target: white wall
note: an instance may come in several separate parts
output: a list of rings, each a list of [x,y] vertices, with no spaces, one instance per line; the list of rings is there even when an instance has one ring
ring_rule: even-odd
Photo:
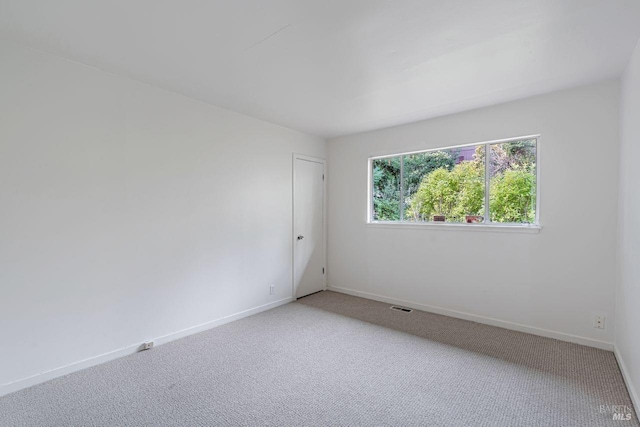
[[[93,363],[87,362],[23,381],[29,377],[114,351],[110,357],[134,350],[140,343],[267,304],[287,301],[292,295],[292,152],[325,157],[325,141],[205,104],[143,84],[5,42],[0,42],[0,385],[0,394]],[[276,296],[269,295],[269,284],[276,284]]]
[[[616,337],[615,341],[618,358],[621,363],[627,384],[636,405],[636,411],[640,410],[640,399],[638,393],[640,389],[640,225],[640,192],[638,188],[640,181],[640,170],[637,165],[640,158],[640,43],[639,43],[622,79],[621,95],[620,203],[620,278],[617,291],[616,312]]]
[[[613,338],[617,238],[618,136],[619,85],[616,80],[417,123],[330,140],[328,144],[329,248],[328,283],[334,289],[389,301],[397,301],[417,307],[610,349]],[[539,164],[541,176],[540,218],[543,229],[539,234],[439,230],[431,228],[384,228],[367,224],[367,158],[372,156],[528,135],[542,134]],[[593,329],[593,313],[604,314],[607,318],[606,330]]]

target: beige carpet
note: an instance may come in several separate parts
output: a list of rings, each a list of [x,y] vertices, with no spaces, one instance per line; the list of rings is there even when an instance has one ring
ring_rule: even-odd
[[[612,412],[633,410],[613,353],[423,312],[401,313],[389,309],[389,305],[330,292],[324,292],[257,315],[0,398],[0,426],[164,426],[255,425],[360,426],[639,426],[634,413],[631,421],[614,421]]]

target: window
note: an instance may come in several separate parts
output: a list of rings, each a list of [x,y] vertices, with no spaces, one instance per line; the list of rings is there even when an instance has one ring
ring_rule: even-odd
[[[370,158],[371,189],[370,200],[370,222],[435,223],[461,223],[468,224],[537,225],[537,196],[538,186],[537,167],[538,137],[525,137],[514,139],[380,157]]]

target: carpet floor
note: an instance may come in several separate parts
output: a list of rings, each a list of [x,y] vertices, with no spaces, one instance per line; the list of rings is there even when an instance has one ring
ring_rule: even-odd
[[[5,426],[335,426],[622,426],[639,426],[613,353],[606,351],[419,311],[408,313],[389,310],[390,305],[331,292],[321,292],[293,303],[151,349],[63,377],[0,398],[0,425]],[[613,412],[632,413],[630,421],[613,421]]]

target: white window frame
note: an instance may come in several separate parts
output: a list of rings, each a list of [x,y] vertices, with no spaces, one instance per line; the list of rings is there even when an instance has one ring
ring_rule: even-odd
[[[499,231],[512,232],[539,233],[542,228],[540,224],[540,182],[540,160],[541,134],[537,134],[473,143],[469,143],[429,149],[373,156],[368,158],[367,211],[367,225],[376,228],[414,228],[469,231]],[[471,146],[484,146],[485,152],[485,209],[483,223],[452,223],[401,221],[374,221],[373,184],[373,161],[382,159],[422,153],[440,151],[458,148],[470,147]],[[528,139],[536,139],[536,206],[534,223],[498,223],[490,222],[489,209],[490,164],[489,147],[494,144],[513,142]],[[401,184],[401,197],[403,197],[402,186]],[[401,161],[401,177],[403,171]]]

